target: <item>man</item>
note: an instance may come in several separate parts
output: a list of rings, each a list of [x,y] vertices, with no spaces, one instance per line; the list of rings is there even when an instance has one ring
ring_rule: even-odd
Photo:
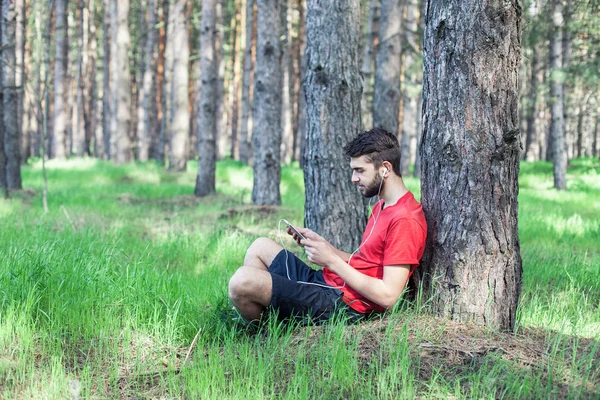
[[[235,307],[247,321],[259,320],[263,311],[269,306],[278,311],[278,317],[282,319],[290,317],[310,318],[314,321],[328,320],[337,309],[341,309],[354,319],[393,307],[403,291],[410,276],[423,254],[427,228],[421,206],[404,184],[400,171],[400,148],[395,136],[381,128],[375,128],[357,136],[344,148],[352,169],[352,181],[364,197],[371,198],[377,195],[381,198],[373,208],[359,248],[351,254],[338,250],[318,234],[306,228],[296,228],[306,239],[301,238],[288,228],[287,232],[304,248],[310,262],[322,267],[320,271],[313,270],[292,254],[270,239],[260,237],[248,249],[243,266],[238,269],[229,282],[229,295]]]

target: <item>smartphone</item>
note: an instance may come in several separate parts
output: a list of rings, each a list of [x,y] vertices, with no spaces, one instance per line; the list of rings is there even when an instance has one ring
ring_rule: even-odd
[[[282,219],[285,224],[286,222],[286,224],[296,235],[302,239],[306,239],[291,223],[284,219]]]

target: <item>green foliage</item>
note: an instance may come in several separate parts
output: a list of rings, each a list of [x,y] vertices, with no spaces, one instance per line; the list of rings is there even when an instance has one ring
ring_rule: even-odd
[[[203,398],[500,398],[597,397],[600,386],[598,363],[600,356],[600,255],[597,244],[600,239],[600,160],[594,159],[573,160],[568,172],[569,192],[553,191],[551,163],[522,164],[520,177],[519,228],[524,269],[523,293],[517,323],[518,337],[435,320],[427,313],[427,303],[402,301],[384,318],[350,326],[339,320],[324,326],[297,327],[268,320],[258,329],[243,324],[227,299],[227,281],[242,261],[245,250],[258,235],[277,239],[279,218],[302,222],[304,198],[303,174],[296,164],[282,167],[282,207],[273,210],[250,206],[252,168],[228,159],[217,165],[217,194],[201,200],[192,196],[197,165],[191,161],[186,172],[174,175],[153,163],[118,166],[93,159],[48,162],[50,212],[44,215],[41,204],[41,174],[39,160],[22,169],[26,190],[0,202],[0,394],[4,398],[71,398],[75,381],[82,397]],[[182,363],[197,332],[198,341],[186,366]],[[406,185],[418,195],[419,181],[409,178]],[[540,357],[528,359],[526,349]]]

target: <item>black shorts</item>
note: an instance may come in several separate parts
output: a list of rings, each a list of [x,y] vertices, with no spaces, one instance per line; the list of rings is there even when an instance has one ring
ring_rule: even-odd
[[[327,284],[324,279],[322,271],[314,270],[289,251],[283,250],[275,257],[268,271],[272,278],[272,296],[270,305],[273,309],[278,311],[278,319],[282,320],[290,318],[302,320],[310,319],[314,322],[322,322],[331,318],[336,312],[340,312],[349,320],[354,322],[364,316],[346,305],[342,299],[343,292]]]

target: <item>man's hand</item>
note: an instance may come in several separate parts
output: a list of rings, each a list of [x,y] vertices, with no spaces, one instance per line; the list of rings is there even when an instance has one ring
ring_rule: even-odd
[[[309,230],[305,233],[301,232],[306,238],[306,240],[301,240],[301,244],[305,247],[305,251],[309,261],[322,267],[330,267],[332,264],[341,260],[337,250],[326,240],[315,232]]]

